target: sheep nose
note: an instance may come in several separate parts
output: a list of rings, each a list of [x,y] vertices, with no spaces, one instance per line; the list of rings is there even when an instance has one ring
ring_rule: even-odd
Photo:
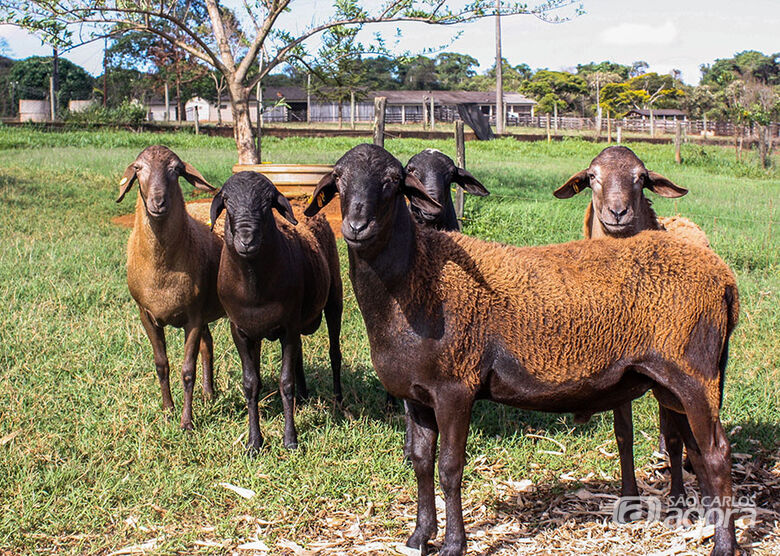
[[[353,234],[357,235],[362,231],[367,228],[368,224],[368,220],[350,220],[349,225]]]
[[[627,214],[628,208],[626,208],[621,211],[614,210],[610,208],[610,211],[614,217],[616,222],[619,223],[622,217],[623,217]]]

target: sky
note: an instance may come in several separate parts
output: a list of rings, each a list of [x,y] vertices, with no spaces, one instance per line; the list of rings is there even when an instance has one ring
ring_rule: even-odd
[[[502,18],[503,56],[513,65],[525,63],[534,69],[572,70],[577,64],[607,60],[628,65],[637,60],[647,61],[650,71],[667,74],[673,69],[680,69],[685,83],[696,84],[700,80],[700,64],[711,64],[716,58],[727,58],[742,50],[758,50],[768,54],[780,51],[780,0],[583,0],[585,14],[560,24],[550,24],[527,14]],[[469,54],[480,61],[480,73],[492,66],[495,58],[495,19],[487,19],[453,27],[409,24],[401,26],[402,38],[397,51],[421,52],[427,48],[445,46],[445,51]],[[51,54],[51,49],[42,45],[40,40],[14,27],[0,25],[0,36],[8,42],[8,55],[14,58]],[[288,29],[302,28],[314,21],[331,2],[324,0],[294,0],[293,9],[282,21]],[[82,66],[95,76],[102,72],[102,41],[83,46],[68,52],[65,57]],[[392,37],[398,25],[381,27],[385,36]],[[572,12],[564,9],[562,15]]]

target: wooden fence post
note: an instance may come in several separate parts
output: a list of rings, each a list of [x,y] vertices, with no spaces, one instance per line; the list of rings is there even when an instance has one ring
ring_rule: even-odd
[[[356,113],[355,115],[356,109],[355,95],[354,91],[350,91],[350,123],[351,129],[355,129]]]
[[[551,141],[550,117],[550,116],[549,112],[546,115],[546,124],[547,142],[550,143]]]
[[[675,157],[675,161],[678,165],[682,163],[681,153],[682,133],[682,128],[680,120],[676,120],[676,125],[674,141]]]
[[[435,122],[434,103],[434,99],[432,95],[430,98],[430,128],[432,132],[435,128]]]
[[[616,133],[617,137],[616,138],[616,144],[619,145],[622,143],[622,125],[618,124],[617,123]]]
[[[195,134],[199,136],[199,112],[198,107],[196,104],[194,107],[194,124]]]
[[[387,97],[376,97],[374,100],[374,119],[373,140],[374,144],[384,148],[385,113],[387,100]]]
[[[455,121],[455,128],[456,158],[456,163],[459,168],[465,169],[465,148],[464,125],[464,121]],[[464,202],[464,189],[459,185],[456,186],[456,199],[455,206],[456,216],[458,221],[459,229],[462,230],[463,226]]]

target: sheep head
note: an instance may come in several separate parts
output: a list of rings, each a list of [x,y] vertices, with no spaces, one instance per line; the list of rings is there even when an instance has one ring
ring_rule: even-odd
[[[459,230],[452,201],[450,191],[451,184],[457,183],[468,193],[479,196],[485,196],[489,194],[488,190],[472,175],[464,169],[457,167],[450,157],[435,149],[427,149],[411,157],[405,169],[408,174],[412,174],[420,180],[429,196],[443,207],[433,212],[426,212],[415,198],[410,199],[410,209],[418,223],[446,230]]]
[[[361,249],[373,245],[380,237],[390,233],[396,210],[406,210],[404,197],[415,201],[422,210],[431,213],[442,209],[440,203],[432,198],[418,178],[406,172],[400,162],[382,147],[370,144],[361,144],[350,150],[337,161],[332,172],[322,178],[316,187],[310,203],[303,213],[308,216],[314,215],[338,193],[340,197],[342,217],[342,235],[350,248]]]
[[[243,258],[253,258],[258,255],[264,244],[276,229],[275,219],[271,211],[276,210],[293,225],[298,224],[289,201],[281,194],[267,177],[257,172],[245,171],[233,175],[225,183],[213,199],[210,210],[210,219],[213,224],[224,209],[226,212],[224,240],[227,246]]]
[[[134,162],[127,167],[120,182],[120,192],[116,202],[121,202],[137,179],[140,193],[147,214],[154,219],[160,219],[169,213],[174,202],[184,202],[178,181],[179,177],[183,177],[195,187],[205,191],[211,191],[215,190],[193,166],[181,160],[173,151],[162,145],[153,145],[143,150],[138,156]]]
[[[632,235],[640,231],[634,225],[644,196],[643,189],[648,189],[661,196],[674,198],[685,195],[688,190],[678,186],[661,175],[647,170],[643,162],[630,149],[620,146],[607,147],[591,161],[589,167],[572,176],[566,183],[553,193],[558,198],[569,198],[588,187],[592,189],[592,203],[594,212],[608,234],[612,236],[623,236]]]

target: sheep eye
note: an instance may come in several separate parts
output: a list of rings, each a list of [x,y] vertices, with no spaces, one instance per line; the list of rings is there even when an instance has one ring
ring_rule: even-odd
[[[597,178],[595,178],[595,174],[589,172],[588,177],[591,181],[593,181]]]

